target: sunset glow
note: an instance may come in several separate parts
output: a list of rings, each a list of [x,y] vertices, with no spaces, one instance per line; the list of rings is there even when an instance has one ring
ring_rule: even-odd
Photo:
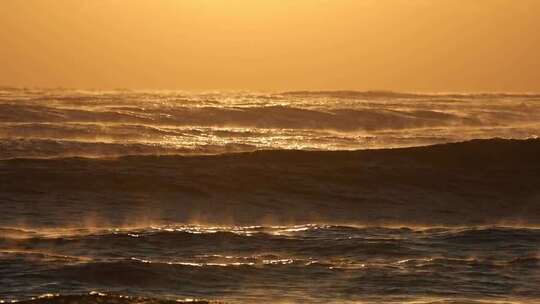
[[[540,26],[540,2],[535,0],[441,1],[373,0],[298,0],[290,1],[268,0],[161,0],[155,1],[5,0],[0,3],[0,67],[0,85],[22,86],[91,88],[174,89],[205,90],[212,89],[260,90],[319,89],[379,89],[405,91],[540,91],[540,36],[537,31]]]

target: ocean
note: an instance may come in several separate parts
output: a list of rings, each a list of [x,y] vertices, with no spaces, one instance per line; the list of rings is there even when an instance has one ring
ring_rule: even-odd
[[[166,303],[190,302],[243,303],[540,303],[540,94],[421,94],[386,92],[282,92],[278,93],[91,90],[0,88],[0,300],[27,303]]]

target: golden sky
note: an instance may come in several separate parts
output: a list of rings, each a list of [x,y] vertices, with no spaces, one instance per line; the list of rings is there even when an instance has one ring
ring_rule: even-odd
[[[418,91],[540,91],[540,0],[0,0],[0,85],[83,88],[184,89],[189,90],[229,89],[236,90],[327,90],[336,89]]]

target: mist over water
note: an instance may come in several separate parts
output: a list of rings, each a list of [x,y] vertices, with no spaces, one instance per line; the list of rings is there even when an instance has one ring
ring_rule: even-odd
[[[174,303],[178,300],[221,301],[231,303],[534,303],[540,302],[540,139],[540,94],[412,94],[385,92],[182,93],[176,92],[42,90],[4,88],[0,90],[0,300],[24,300],[33,303]]]
[[[406,147],[493,137],[512,138],[526,138],[540,134],[540,94],[409,94],[386,92],[295,92],[267,94],[247,93],[187,93],[175,91],[112,91],[108,92],[96,91],[1,89],[0,94],[0,158],[25,157],[96,156],[175,154],[209,154],[270,149],[342,150]]]

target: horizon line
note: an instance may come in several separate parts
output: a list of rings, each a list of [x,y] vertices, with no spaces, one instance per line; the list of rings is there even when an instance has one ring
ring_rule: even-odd
[[[177,92],[200,93],[228,93],[261,93],[284,94],[321,94],[332,93],[345,94],[349,93],[358,94],[386,94],[409,95],[511,95],[518,95],[522,96],[533,95],[540,95],[540,91],[485,91],[481,90],[477,91],[468,90],[458,91],[425,91],[382,89],[351,89],[347,88],[341,89],[291,89],[287,90],[247,89],[200,89],[160,88],[155,89],[149,88],[123,88],[121,87],[115,88],[81,87],[45,86],[24,86],[0,85],[0,90],[50,90],[73,91],[109,91],[156,92]]]

